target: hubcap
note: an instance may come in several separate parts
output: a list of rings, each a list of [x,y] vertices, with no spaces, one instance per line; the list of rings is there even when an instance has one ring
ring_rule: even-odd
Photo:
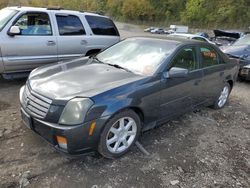
[[[229,90],[228,86],[225,86],[222,91],[218,101],[218,105],[219,107],[223,107],[225,104],[228,98],[229,94]]]
[[[107,135],[106,139],[106,143],[108,150],[112,153],[120,153],[124,151],[130,147],[134,140],[136,136],[137,130],[137,126],[135,120],[129,117],[123,117],[125,118],[121,118],[112,125]]]

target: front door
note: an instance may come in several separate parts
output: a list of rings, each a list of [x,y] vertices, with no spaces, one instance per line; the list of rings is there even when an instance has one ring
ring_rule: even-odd
[[[48,14],[43,12],[32,12],[21,15],[13,25],[19,26],[21,32],[20,35],[10,36],[6,34],[6,40],[2,41],[4,42],[2,50],[2,54],[5,68],[5,71],[9,72],[14,71],[28,71],[45,64],[52,63],[57,61],[57,47],[56,38],[53,34],[50,18]]]
[[[188,76],[181,78],[169,78],[162,82],[161,105],[161,119],[167,119],[172,116],[182,114],[187,111],[192,109],[196,105],[202,102],[200,94],[201,93],[200,89],[201,89],[200,83],[202,78],[202,71],[199,66],[199,62],[197,56],[197,51],[195,46],[188,46],[182,48],[173,59],[170,65],[169,69],[173,67],[184,68],[189,70]]]

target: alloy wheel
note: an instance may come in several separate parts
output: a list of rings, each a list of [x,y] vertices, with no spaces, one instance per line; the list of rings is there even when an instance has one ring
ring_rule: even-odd
[[[224,106],[227,101],[229,94],[229,87],[228,86],[224,86],[224,87],[218,100],[218,105],[220,108]]]
[[[106,137],[106,145],[109,151],[112,153],[118,154],[124,151],[130,147],[136,137],[137,131],[137,127],[136,123],[134,119],[130,117],[125,117],[118,119],[111,127]]]

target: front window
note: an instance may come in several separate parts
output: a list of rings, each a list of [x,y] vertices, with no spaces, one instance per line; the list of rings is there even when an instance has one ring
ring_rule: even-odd
[[[123,41],[109,48],[103,52],[97,55],[97,58],[104,63],[115,65],[118,65],[131,71],[137,74],[146,75],[153,75],[157,69],[164,61],[176,48],[176,43],[169,41],[157,39],[148,39],[138,38],[136,39],[132,38]]]
[[[250,34],[246,35],[238,40],[233,44],[233,46],[246,45],[250,45]]]
[[[198,67],[199,65],[197,60],[195,47],[186,47],[180,51],[174,59],[171,67],[175,67],[189,69],[187,70],[192,71],[197,69],[200,67]]]
[[[23,15],[19,18],[15,24],[15,26],[19,26],[21,33],[21,35],[38,36],[42,36],[42,35],[46,36],[48,35],[52,35],[52,31],[50,21],[48,14],[39,12],[35,13],[31,12],[33,13],[28,13]]]
[[[13,18],[14,14],[15,16],[18,11],[10,9],[3,9],[1,10],[0,11],[0,31],[2,31],[2,30],[9,21],[9,20]]]

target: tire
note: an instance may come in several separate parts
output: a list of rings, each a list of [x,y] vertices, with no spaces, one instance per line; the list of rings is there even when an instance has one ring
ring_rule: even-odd
[[[223,108],[226,104],[228,100],[231,90],[232,89],[229,83],[225,83],[222,89],[215,102],[214,101],[214,105],[211,107],[214,109],[219,109]]]
[[[99,143],[98,147],[98,151],[103,157],[112,159],[117,158],[123,155],[128,152],[138,138],[140,134],[141,130],[141,122],[139,117],[134,111],[130,110],[126,110],[118,113],[111,118],[106,124],[101,134]]]

